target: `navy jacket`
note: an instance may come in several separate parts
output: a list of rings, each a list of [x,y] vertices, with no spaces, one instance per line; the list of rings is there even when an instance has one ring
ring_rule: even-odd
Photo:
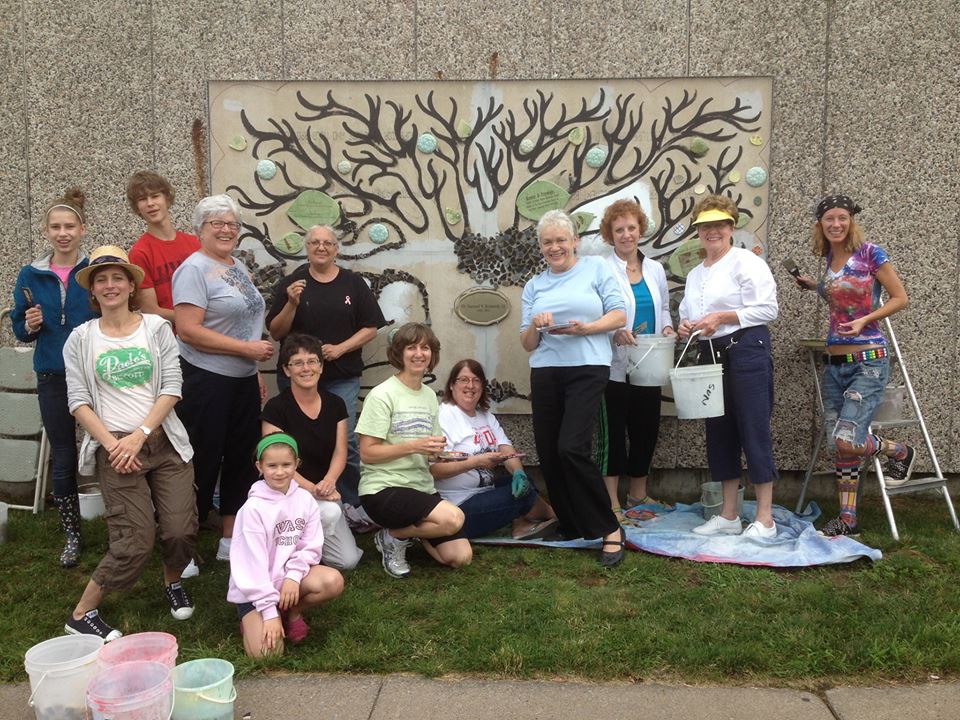
[[[65,289],[59,278],[50,268],[50,254],[22,268],[17,278],[14,290],[14,304],[11,316],[14,333],[19,341],[29,343],[36,342],[33,363],[35,372],[65,374],[63,348],[67,338],[73,329],[96,316],[89,303],[88,292],[77,284],[75,274],[89,263],[86,256],[81,256],[71,272]],[[40,304],[43,315],[43,324],[36,333],[27,332],[24,313],[29,306],[23,291],[26,286],[32,294],[34,305]]]

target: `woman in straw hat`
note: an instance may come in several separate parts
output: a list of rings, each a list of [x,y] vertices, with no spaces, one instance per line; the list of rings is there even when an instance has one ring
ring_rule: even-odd
[[[77,283],[89,292],[91,304],[100,315],[73,330],[64,347],[69,409],[87,432],[80,449],[80,470],[98,471],[109,535],[109,549],[94,572],[65,627],[67,633],[96,635],[109,641],[122,635],[99,616],[98,608],[106,592],[130,589],[139,577],[152,552],[156,527],[159,523],[163,560],[163,594],[175,619],[186,620],[193,614],[193,604],[179,582],[181,573],[192,557],[197,530],[191,448],[185,429],[173,409],[181,394],[181,374],[177,345],[169,322],[158,316],[138,312],[134,300],[143,276],[143,269],[129,263],[126,252],[117,246],[102,246],[91,253],[89,265],[76,274]]]

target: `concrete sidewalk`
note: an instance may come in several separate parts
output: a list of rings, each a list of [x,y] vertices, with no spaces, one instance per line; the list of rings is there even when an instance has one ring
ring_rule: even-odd
[[[273,677],[238,680],[234,717],[238,720],[409,720],[576,720],[772,720],[779,717],[794,720],[897,720],[920,718],[924,720],[958,720],[960,716],[960,683],[880,688],[839,688],[827,691],[824,698],[804,691],[784,689],[737,688],[630,684],[593,684],[573,682],[460,680],[450,679],[434,680],[411,676],[278,675]],[[28,684],[0,685],[0,720],[28,720],[34,716],[27,706]]]

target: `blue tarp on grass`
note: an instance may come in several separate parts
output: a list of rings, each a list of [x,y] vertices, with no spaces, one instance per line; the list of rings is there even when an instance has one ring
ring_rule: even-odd
[[[778,532],[777,537],[772,539],[731,536],[703,537],[692,533],[692,528],[703,522],[701,503],[686,505],[679,503],[670,511],[658,505],[643,505],[632,509],[629,514],[650,519],[630,520],[631,525],[625,525],[628,547],[635,550],[696,561],[780,567],[801,567],[849,562],[862,558],[881,560],[882,552],[848,537],[825,538],[817,534],[812,524],[820,515],[820,508],[812,501],[800,516],[775,504],[773,510]],[[546,541],[542,540],[517,541],[507,537],[489,537],[474,541],[486,544],[537,546],[580,549],[599,549],[599,540]],[[747,523],[754,519],[756,505],[754,501],[744,501],[742,518]]]

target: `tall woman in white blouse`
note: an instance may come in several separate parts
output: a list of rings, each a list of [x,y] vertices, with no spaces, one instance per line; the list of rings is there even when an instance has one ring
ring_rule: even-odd
[[[770,420],[773,404],[773,374],[770,335],[766,325],[778,316],[775,281],[766,262],[749,251],[731,246],[738,213],[736,206],[728,197],[706,196],[694,208],[693,217],[705,258],[686,278],[685,296],[680,306],[679,335],[684,338],[699,330],[700,364],[712,363],[710,341],[723,367],[724,416],[706,419],[708,462],[713,480],[723,482],[723,504],[721,513],[693,530],[702,535],[743,534],[747,536],[770,538],[777,536],[772,513],[773,482],[778,476],[773,459]],[[741,452],[746,456],[749,479],[755,490],[757,502],[756,519],[743,531],[737,511],[738,487],[742,471]]]

